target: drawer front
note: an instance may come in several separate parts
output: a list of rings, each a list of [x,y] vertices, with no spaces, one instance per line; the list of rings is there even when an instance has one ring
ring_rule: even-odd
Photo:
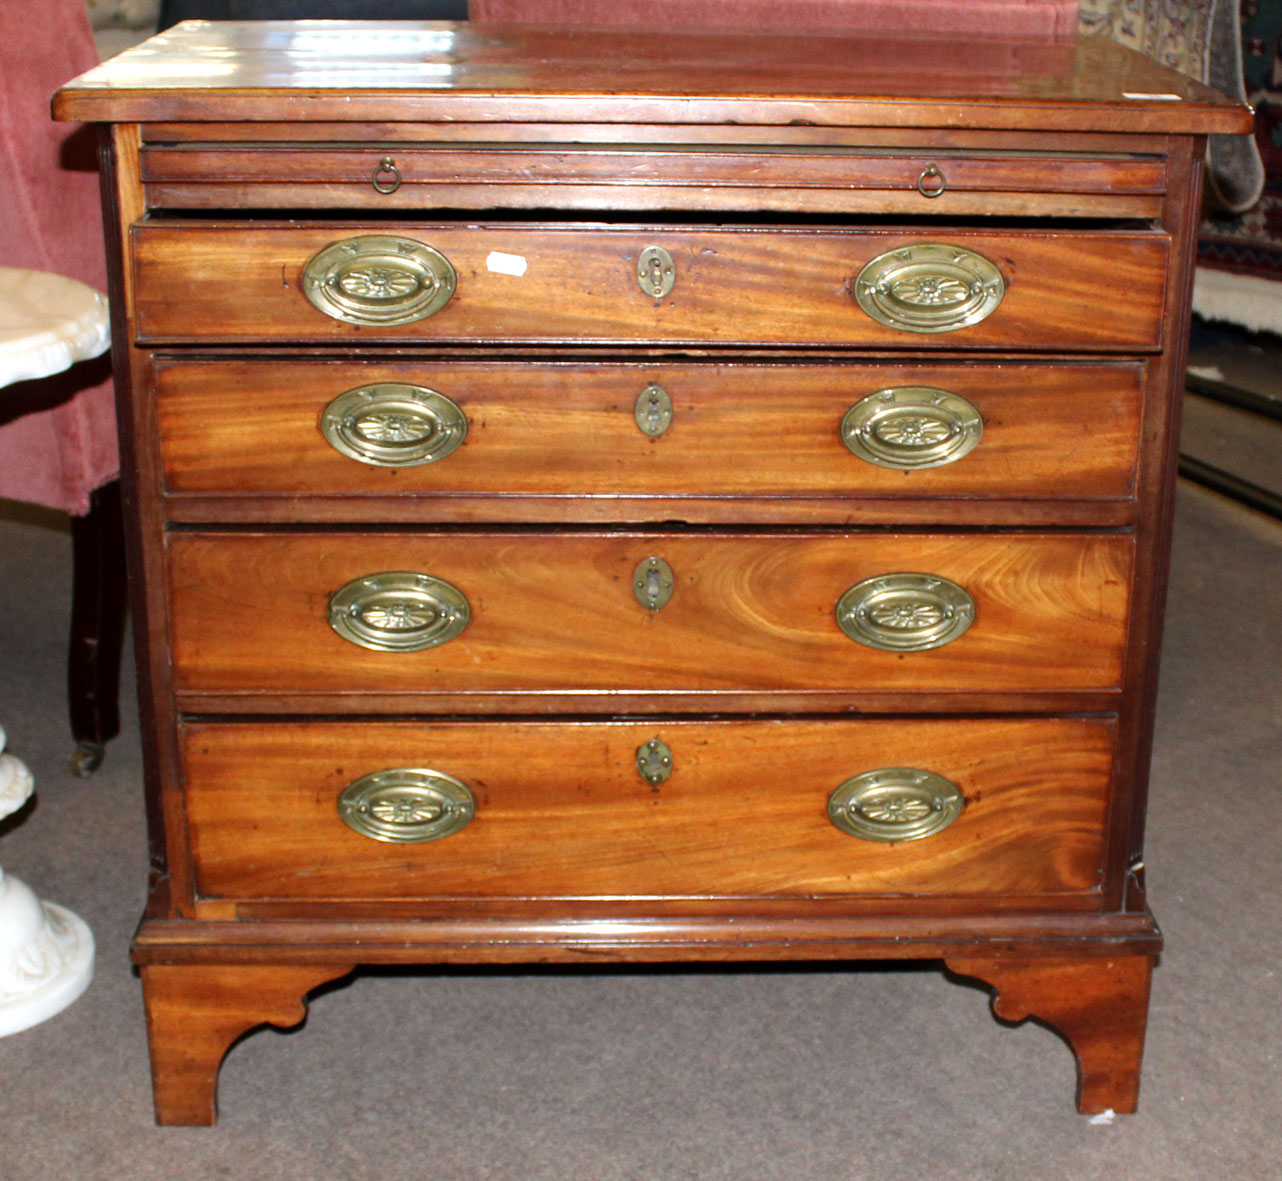
[[[187,809],[199,893],[210,898],[400,899],[451,897],[949,895],[1062,895],[1097,891],[1102,870],[1113,726],[1102,720],[893,721],[437,724],[186,724],[182,733]],[[888,841],[848,834],[829,820],[829,796],[853,778],[856,793],[887,767],[929,772],[952,784],[950,822],[917,839]],[[432,795],[359,790],[365,775],[407,768],[448,777],[468,789],[471,818],[450,834],[419,842],[377,839],[349,822],[354,794],[396,835],[424,835],[416,827],[435,806]],[[882,796],[862,796],[857,807],[894,832],[896,808],[918,806],[883,777]],[[637,751],[656,738],[671,754],[668,778],[652,784],[638,774]]]
[[[484,146],[461,144],[322,144],[156,143],[144,146],[141,165],[151,207],[225,208],[231,203],[249,207],[411,209],[417,207],[458,208],[707,209],[709,186],[715,186],[718,209],[777,210],[793,213],[856,210],[944,213],[1028,212],[1035,195],[1058,194],[1060,211],[1136,214],[1138,198],[1155,197],[1165,190],[1165,164],[1158,158],[1099,153],[983,152],[948,149],[885,148],[872,152],[830,147],[756,149],[725,144],[690,148],[569,144]]]
[[[850,347],[1156,349],[1160,343],[1169,238],[1155,233],[1073,232],[882,231],[629,228],[566,226],[350,225],[232,227],[154,223],[133,230],[137,332],[142,341],[309,342],[386,341],[827,345]],[[882,322],[855,298],[886,287],[875,303],[918,325]],[[665,294],[652,295],[649,259],[654,259]],[[330,313],[342,311],[365,319],[357,324]],[[672,265],[646,251],[661,247]]]
[[[165,489],[172,494],[421,496],[728,497],[797,496],[907,498],[946,496],[1122,499],[1131,496],[1143,369],[1127,364],[638,365],[565,363],[318,362],[279,360],[161,361],[155,370]]]
[[[169,542],[173,599],[173,654],[178,692],[383,693],[685,691],[991,691],[1109,689],[1119,685],[1133,548],[1126,535],[973,535],[479,534],[177,534]],[[379,650],[338,634],[330,614],[346,627],[355,618],[385,646],[420,637],[443,641],[420,650]],[[462,616],[440,596],[456,593],[466,600],[467,622],[451,639],[435,630]],[[370,576],[394,573],[440,580],[427,592]],[[952,638],[921,650],[907,649],[938,625]],[[847,636],[838,616],[857,632],[897,646],[885,650]],[[957,589],[920,587],[922,579],[951,582]],[[971,600],[969,619],[964,603],[939,598],[959,592]]]

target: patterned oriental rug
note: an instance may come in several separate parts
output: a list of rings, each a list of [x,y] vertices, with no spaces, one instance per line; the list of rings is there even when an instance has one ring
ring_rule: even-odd
[[[1210,211],[1200,235],[1198,285],[1195,307],[1208,318],[1231,320],[1251,329],[1282,333],[1282,0],[1244,0],[1241,4],[1243,67],[1246,96],[1257,111],[1255,139],[1264,167],[1263,191],[1258,201],[1242,212]]]
[[[1194,290],[1194,310],[1208,319],[1229,320],[1251,329],[1282,333],[1282,0],[1080,0],[1079,25],[1083,32],[1109,36],[1189,75],[1248,100],[1257,108],[1256,137],[1212,137],[1208,151],[1207,202],[1199,243],[1199,261]]]

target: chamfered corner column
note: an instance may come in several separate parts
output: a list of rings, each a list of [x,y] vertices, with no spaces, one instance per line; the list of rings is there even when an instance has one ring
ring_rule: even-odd
[[[1154,954],[1095,955],[1074,957],[1023,957],[1015,954],[987,957],[955,956],[946,959],[947,967],[956,974],[979,979],[996,990],[991,1003],[996,1017],[1014,1022],[1037,1017],[1062,1035],[1072,1048],[1078,1063],[1078,1111],[1086,1115],[1104,1112],[1130,1113],[1136,1111]]]
[[[273,964],[145,963],[140,968],[146,1007],[156,1118],[158,1125],[213,1125],[216,1120],[216,1089],[219,1067],[233,1041],[248,1030],[266,1023],[289,1029],[307,1016],[306,995],[312,990],[353,970],[354,964]]]

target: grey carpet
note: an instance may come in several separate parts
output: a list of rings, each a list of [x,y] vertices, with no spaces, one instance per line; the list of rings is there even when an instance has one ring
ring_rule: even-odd
[[[1155,980],[1140,1114],[1099,1127],[1074,1113],[1072,1053],[1052,1032],[1032,1024],[1007,1029],[991,1019],[985,992],[951,984],[931,969],[370,974],[320,995],[299,1032],[259,1031],[232,1049],[220,1077],[221,1124],[213,1130],[153,1127],[140,991],[126,953],[142,900],[144,857],[137,726],[132,711],[101,772],[86,782],[70,776],[62,690],[70,542],[52,514],[0,510],[0,720],[37,778],[37,802],[0,827],[0,866],[88,920],[98,941],[97,979],[76,1006],[36,1029],[0,1040],[0,1177],[5,1181],[96,1178],[370,1178],[815,1179],[886,1178],[1277,1178],[1282,1157],[1282,990],[1279,834],[1282,830],[1281,527],[1186,484],[1181,488],[1150,813],[1149,878],[1152,902],[1169,941]]]

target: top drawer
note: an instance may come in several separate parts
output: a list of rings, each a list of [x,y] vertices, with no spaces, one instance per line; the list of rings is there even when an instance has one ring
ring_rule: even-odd
[[[203,224],[145,222],[133,228],[137,333],[141,342],[491,343],[833,346],[837,347],[1140,350],[1160,348],[1169,238],[1154,232],[857,229],[628,227],[579,225]]]

